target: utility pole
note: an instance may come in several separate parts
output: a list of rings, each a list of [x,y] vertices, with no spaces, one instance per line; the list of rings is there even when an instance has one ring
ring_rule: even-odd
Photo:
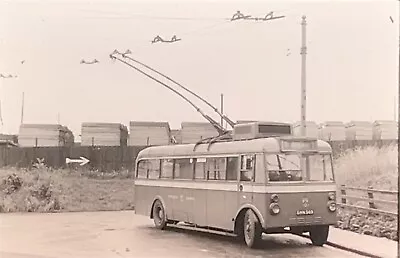
[[[224,100],[224,96],[225,95],[221,94],[221,98],[220,102],[221,106],[221,113],[223,116],[223,114],[224,110],[223,112]],[[223,125],[224,120],[222,116],[221,118],[221,127],[224,127],[224,123]]]
[[[1,103],[1,98],[0,100],[0,120],[2,127],[3,125],[3,120],[2,116]]]
[[[306,39],[306,16],[302,15],[302,33],[301,60],[301,134],[302,136],[306,136],[306,85],[306,56],[307,52]]]
[[[23,124],[24,110],[24,91],[22,94],[22,98],[21,113],[21,122],[19,123]]]
[[[400,153],[400,105],[400,21],[398,16],[398,30],[399,34],[398,43],[398,106],[398,122],[397,120],[398,126],[398,137],[397,141],[398,153],[399,153]],[[400,207],[400,203],[398,200],[397,218],[397,238],[398,256],[396,257],[400,257]],[[398,199],[399,201],[400,199],[400,155],[398,154]],[[400,13],[400,1],[398,1],[399,6],[398,9],[399,15]]]

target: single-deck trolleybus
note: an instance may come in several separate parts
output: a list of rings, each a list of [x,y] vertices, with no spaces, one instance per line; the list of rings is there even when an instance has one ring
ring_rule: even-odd
[[[156,227],[163,230],[168,224],[184,223],[212,231],[230,232],[240,238],[250,247],[259,246],[262,233],[286,233],[301,234],[309,231],[312,244],[320,246],[326,243],[330,225],[336,224],[336,188],[334,178],[332,159],[332,149],[328,143],[320,140],[292,136],[290,124],[257,122],[234,125],[231,140],[217,140],[209,143],[187,144],[148,147],[140,152],[137,157],[135,171],[135,213],[148,216],[153,219]]]

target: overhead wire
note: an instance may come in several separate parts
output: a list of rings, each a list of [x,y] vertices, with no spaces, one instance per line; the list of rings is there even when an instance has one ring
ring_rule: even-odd
[[[188,17],[166,16],[158,16],[145,14],[135,13],[130,13],[126,15],[121,13],[110,11],[93,10],[87,9],[79,9],[80,11],[96,13],[109,14],[114,15],[116,16],[110,16],[108,17],[104,16],[90,17],[93,18],[101,18],[122,19],[140,19],[161,20],[168,20],[187,21],[200,21],[225,20],[229,20],[229,18],[209,17]]]

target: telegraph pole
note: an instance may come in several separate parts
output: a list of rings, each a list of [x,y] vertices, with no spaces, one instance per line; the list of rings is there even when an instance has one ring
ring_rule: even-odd
[[[398,30],[399,34],[398,43],[398,106],[398,122],[397,120],[398,126],[398,137],[397,141],[398,153],[398,201],[397,220],[397,238],[398,256],[396,257],[400,257],[400,205],[400,157],[399,153],[400,153],[400,105],[400,20],[398,15],[398,26],[399,26]],[[398,10],[400,16],[400,1],[398,1],[399,5]]]
[[[224,110],[223,112],[224,100],[224,96],[225,95],[221,94],[221,99],[220,103],[221,107],[220,111],[221,109],[221,114],[223,115]],[[224,127],[224,123],[223,125],[224,120],[222,116],[221,117],[221,126]]]
[[[21,113],[21,122],[19,123],[23,124],[24,112],[24,91],[22,94],[22,98]]]
[[[306,16],[302,15],[302,33],[301,60],[301,134],[302,136],[306,136],[306,85],[306,57],[307,53],[306,38]]]

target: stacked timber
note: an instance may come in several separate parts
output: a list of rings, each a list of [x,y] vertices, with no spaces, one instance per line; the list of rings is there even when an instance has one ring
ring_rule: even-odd
[[[378,120],[373,123],[373,139],[376,140],[394,140],[398,138],[398,123],[395,121],[393,121]]]
[[[346,138],[346,130],[345,125],[343,122],[337,121],[327,121],[325,122],[320,124],[319,127],[319,139],[327,141],[344,141]]]
[[[129,146],[133,146],[166,145],[170,144],[171,140],[171,133],[170,127],[168,122],[159,122],[137,121],[130,121],[130,127]]]
[[[350,122],[346,124],[346,140],[352,140],[350,141],[357,140],[372,140],[373,136],[372,123],[367,121],[350,121]]]
[[[316,122],[312,121],[306,121],[306,137],[314,138],[318,138],[318,126]],[[296,136],[302,136],[301,131],[301,122],[296,122],[292,125],[293,135]]]
[[[209,123],[195,122],[182,122],[181,127],[181,141],[183,144],[190,143],[195,143],[202,139],[218,136],[219,135],[217,130]]]
[[[128,132],[127,127],[119,123],[92,123],[86,122],[82,123],[81,132],[81,146],[126,146],[127,144]]]
[[[74,137],[72,131],[69,130],[68,127],[58,124],[21,124],[19,131],[18,142],[21,147],[48,147],[71,146],[74,144]]]

